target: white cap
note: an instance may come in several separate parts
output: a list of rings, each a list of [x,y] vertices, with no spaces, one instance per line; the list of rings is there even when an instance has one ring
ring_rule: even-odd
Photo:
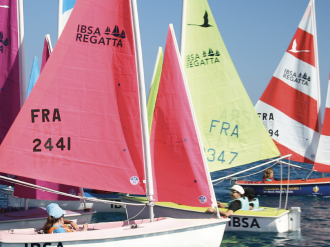
[[[227,189],[238,191],[242,196],[244,193],[245,193],[243,187],[242,187],[239,185],[235,185],[230,188]]]

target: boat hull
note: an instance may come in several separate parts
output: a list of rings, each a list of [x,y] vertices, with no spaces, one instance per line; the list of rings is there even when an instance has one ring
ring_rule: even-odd
[[[237,181],[236,184],[240,185],[244,188],[248,187],[253,188],[257,195],[264,196],[262,195],[273,196],[279,196],[281,192],[282,195],[297,196],[304,196],[308,195],[313,196],[330,196],[330,178],[315,178],[317,179],[297,180],[289,180],[289,189],[287,193],[287,187],[288,181],[284,180],[282,184],[282,192],[280,189],[280,185],[281,185],[280,181],[262,182],[264,181]]]
[[[84,210],[84,203],[78,200],[72,201],[55,201],[45,200],[27,199],[29,208],[40,207],[47,207],[48,204],[53,203],[57,203],[62,209],[67,210]],[[96,202],[86,201],[86,207],[91,208],[96,211],[99,212],[123,213],[126,212],[121,205],[109,204],[102,203],[100,202]],[[25,203],[25,199],[16,197],[12,195],[14,191],[11,189],[2,189],[2,191],[6,192],[8,200],[8,205],[12,207],[24,207]],[[103,200],[107,200],[120,201],[120,196],[113,194],[97,194],[85,192],[85,196],[88,197],[98,198]]]
[[[295,210],[282,210],[277,214],[277,209],[267,209],[274,211],[272,216],[267,216],[262,210],[258,211],[239,211],[230,217],[229,216],[230,221],[227,222],[226,231],[262,232],[285,232],[293,230],[300,230],[300,207]],[[159,205],[154,205],[154,211],[155,217],[169,217],[185,219],[201,218],[210,218],[216,216],[209,213],[190,210],[189,209],[177,208]],[[149,212],[145,209],[139,214],[141,209],[127,205],[128,217],[132,217],[137,215],[137,219],[147,218]],[[122,202],[138,203],[136,200],[132,200],[127,197],[123,197]]]
[[[93,224],[89,225],[89,230],[86,232],[79,232],[67,234],[36,234],[30,229],[18,231],[12,233],[7,231],[0,232],[1,240],[0,239],[1,247],[32,247],[55,246],[70,246],[81,247],[94,246],[101,247],[105,246],[110,247],[119,246],[123,247],[140,246],[146,247],[190,246],[203,246],[218,247],[221,243],[226,224],[227,219],[213,219],[209,220],[205,219],[188,220],[176,219],[161,219],[161,220],[151,223],[146,220],[132,222],[139,226],[134,229],[122,222],[117,222]]]
[[[46,222],[48,216],[47,212],[45,208],[35,208],[30,210],[14,212],[7,213],[0,216],[0,230],[20,229],[27,228],[42,228]],[[94,211],[86,211],[88,212],[80,211],[75,212],[71,211],[66,211],[65,219],[73,221],[79,224],[89,223],[91,220],[93,214],[97,212]]]

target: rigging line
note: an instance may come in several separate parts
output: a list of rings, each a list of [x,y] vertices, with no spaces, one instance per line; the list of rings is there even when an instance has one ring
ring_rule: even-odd
[[[262,172],[267,169],[272,167],[276,165],[277,163],[274,164],[264,169],[262,169],[262,170],[252,174],[249,174],[244,176],[238,177],[234,177],[238,179],[241,178],[248,177]],[[224,181],[223,179],[222,181]]]
[[[58,191],[54,190],[44,187],[32,184],[3,176],[0,176],[0,180],[1,179],[23,186],[41,190],[44,191],[56,194],[70,197],[75,198],[82,200],[83,199],[94,202],[99,202],[107,204],[129,205],[136,206],[142,206],[146,205],[144,203],[138,204],[119,202],[118,201],[104,200],[94,198],[84,197],[74,195]]]

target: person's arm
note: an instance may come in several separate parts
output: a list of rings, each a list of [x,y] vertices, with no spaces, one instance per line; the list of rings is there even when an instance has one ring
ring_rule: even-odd
[[[225,212],[221,211],[219,211],[221,215],[229,217],[230,216],[234,213],[234,211],[229,209]]]
[[[219,201],[217,201],[217,204],[219,208],[226,208],[226,206]]]
[[[66,225],[70,224],[73,228],[74,230],[79,231],[79,226],[73,221],[66,219],[64,219],[64,224],[68,224]]]

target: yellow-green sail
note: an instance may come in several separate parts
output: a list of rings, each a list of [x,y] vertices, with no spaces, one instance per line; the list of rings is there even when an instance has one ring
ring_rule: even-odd
[[[149,94],[147,106],[148,117],[149,135],[151,131],[151,130],[153,115],[157,97],[161,74],[163,62],[163,51],[162,47],[159,47],[155,66],[153,75],[150,89]]]
[[[208,4],[206,0],[184,0],[183,9],[183,17],[181,43],[181,54],[188,84],[201,135],[204,148],[207,158],[210,172],[225,169],[242,165],[267,158],[272,158],[280,155],[279,151],[270,137],[258,116],[232,62],[218,29]]]

